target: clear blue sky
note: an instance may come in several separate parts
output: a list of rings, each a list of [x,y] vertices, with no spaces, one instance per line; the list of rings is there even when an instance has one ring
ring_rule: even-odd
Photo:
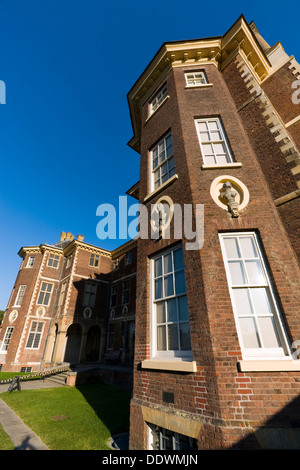
[[[252,19],[270,46],[280,40],[288,54],[300,59],[298,34],[299,30],[299,7],[296,2],[286,1],[278,7],[274,1],[230,2],[203,2],[192,0],[113,1],[85,0],[0,0],[0,79],[6,83],[6,104],[0,106],[1,164],[0,208],[0,309],[5,309],[21,260],[17,253],[22,246],[57,242],[61,231],[85,235],[85,241],[109,249],[114,248],[125,241],[98,240],[96,233],[96,208],[101,202],[117,205],[119,196],[139,180],[139,155],[126,145],[132,136],[132,131],[126,95],[163,42],[223,35],[243,12],[249,23]]]

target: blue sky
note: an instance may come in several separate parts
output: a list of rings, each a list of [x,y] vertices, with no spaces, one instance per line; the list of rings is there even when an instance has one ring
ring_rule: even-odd
[[[22,246],[57,242],[62,230],[84,235],[87,242],[110,250],[118,246],[125,240],[99,240],[96,234],[97,221],[96,208],[103,203],[118,205],[118,198],[139,179],[139,155],[126,145],[132,136],[132,131],[126,95],[163,42],[223,35],[243,12],[249,22],[253,20],[261,33],[270,45],[280,41],[288,54],[300,59],[300,48],[296,34],[299,29],[299,8],[295,2],[285,1],[279,9],[273,1],[231,2],[211,2],[168,0],[104,2],[97,0],[0,0],[0,79],[6,83],[6,104],[0,106],[1,166],[0,213],[0,309],[5,309],[21,260],[17,254]]]

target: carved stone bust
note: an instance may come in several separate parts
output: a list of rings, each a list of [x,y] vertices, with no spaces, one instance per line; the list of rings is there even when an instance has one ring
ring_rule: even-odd
[[[229,181],[226,181],[223,185],[221,190],[220,191],[221,197],[227,201],[228,209],[229,213],[230,211],[232,215],[232,217],[239,217],[239,213],[238,202],[236,201],[236,197],[238,193],[234,189]]]

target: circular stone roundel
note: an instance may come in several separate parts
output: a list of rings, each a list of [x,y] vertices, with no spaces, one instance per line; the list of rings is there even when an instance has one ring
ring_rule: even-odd
[[[230,175],[223,175],[214,179],[211,184],[210,191],[211,196],[215,203],[224,210],[228,210],[228,204],[226,200],[222,197],[222,193],[221,191],[225,182],[231,183],[232,188],[237,192],[236,199],[237,204],[238,202],[238,207],[239,211],[243,210],[247,205],[249,201],[250,197],[249,192],[246,186],[238,179]]]

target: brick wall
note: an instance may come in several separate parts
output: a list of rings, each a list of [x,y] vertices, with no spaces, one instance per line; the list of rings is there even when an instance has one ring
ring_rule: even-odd
[[[198,440],[199,449],[226,448],[237,445],[253,448],[260,445],[253,433],[276,415],[278,427],[290,426],[290,421],[300,419],[298,409],[289,405],[297,400],[299,392],[299,372],[276,372],[244,373],[237,370],[241,354],[218,236],[221,231],[256,231],[260,237],[291,342],[300,337],[300,323],[298,315],[299,293],[299,266],[285,229],[274,202],[274,197],[295,188],[294,181],[278,147],[254,101],[242,112],[237,110],[250,96],[235,64],[230,64],[222,74],[213,66],[205,67],[209,82],[213,83],[213,87],[200,89],[185,89],[183,68],[173,69],[167,77],[169,99],[145,124],[147,103],[143,109],[143,120],[141,146],[140,203],[149,192],[149,150],[168,129],[172,130],[176,172],[179,178],[167,188],[146,202],[147,208],[163,194],[169,196],[176,203],[204,204],[205,218],[205,243],[200,251],[184,251],[193,356],[197,364],[197,373],[181,373],[141,369],[141,361],[150,357],[151,349],[150,342],[149,256],[165,247],[173,244],[175,240],[139,240],[138,245],[135,366],[131,421],[131,448],[144,449],[147,427],[142,425],[141,406],[161,411],[162,417],[177,413],[190,414],[201,424]],[[195,117],[221,116],[235,160],[242,163],[242,168],[202,169],[202,158],[194,122]],[[236,219],[215,204],[210,195],[210,186],[215,178],[224,174],[231,175],[241,180],[249,190],[250,202]],[[162,391],[174,393],[174,403],[164,403]],[[273,160],[277,154],[278,158],[272,167]]]

